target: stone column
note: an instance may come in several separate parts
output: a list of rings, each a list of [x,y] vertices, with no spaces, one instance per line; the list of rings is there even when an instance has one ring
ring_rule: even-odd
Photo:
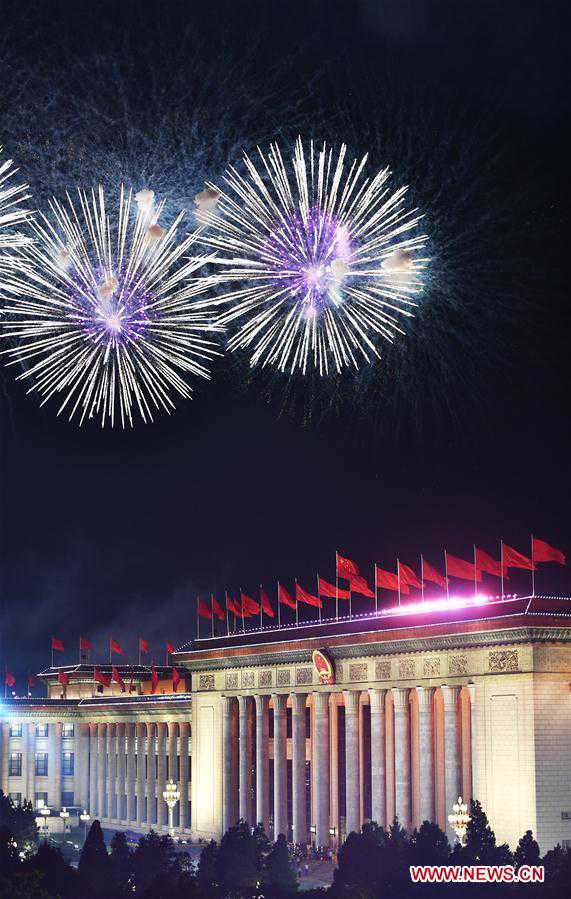
[[[88,749],[89,731],[87,723],[75,722],[74,729],[74,803],[82,808],[87,808],[89,785]]]
[[[178,722],[170,721],[167,726],[168,728],[168,768],[169,770],[168,779],[178,784],[179,778],[177,769],[178,745]]]
[[[89,803],[88,807],[91,818],[95,818],[97,814],[97,725],[91,722],[89,725]]]
[[[100,819],[105,817],[105,786],[106,782],[105,778],[106,772],[106,732],[108,725],[99,723],[98,725],[97,758],[98,763],[97,772],[98,784],[97,795],[97,801],[98,815]]]
[[[252,825],[252,813],[251,809],[252,801],[252,733],[250,719],[252,700],[250,696],[240,695],[238,699],[239,717],[239,817]]]
[[[28,737],[28,723],[22,723],[21,728],[21,743],[20,741],[22,758],[21,769],[22,798],[25,799],[27,795],[28,772],[29,768]]]
[[[371,715],[371,795],[372,804],[371,809],[372,820],[382,826],[386,826],[386,736],[385,703],[386,690],[373,688],[369,690]]]
[[[32,804],[35,809],[35,758],[36,736],[36,722],[27,724],[28,729],[27,750],[28,761],[27,772],[27,782],[25,786],[25,791],[26,797]]]
[[[411,805],[410,734],[410,711],[408,690],[403,688],[392,688],[394,712],[394,745],[395,767],[395,813],[401,826],[410,830],[411,822]]]
[[[307,840],[306,805],[306,703],[307,695],[303,693],[294,693],[291,698],[292,702],[292,809],[293,843],[306,844]]]
[[[470,799],[478,799],[479,792],[478,788],[477,745],[477,723],[476,716],[477,712],[476,699],[476,685],[471,682],[468,686],[470,701],[470,751],[471,773],[471,794]]]
[[[316,692],[312,693],[314,705],[314,754],[315,776],[314,782],[316,794],[316,841],[318,846],[328,846],[330,841],[329,830],[329,814],[330,810],[329,795],[330,762],[329,751],[329,692]]]
[[[150,730],[150,725],[146,725],[141,722],[137,722],[136,727],[136,794],[137,798],[136,805],[136,821],[138,828],[142,824],[144,816],[145,778],[145,738],[148,734]]]
[[[360,798],[359,743],[359,691],[347,690],[343,692],[345,709],[345,749],[346,791],[346,833],[360,832]]]
[[[163,828],[167,823],[167,807],[162,795],[166,787],[166,737],[167,727],[165,722],[159,722],[157,725],[157,755],[158,759],[157,768],[157,825]]]
[[[272,694],[274,720],[274,840],[277,840],[279,834],[281,833],[288,837],[287,801],[287,748],[286,725],[286,716],[287,694]]]
[[[6,796],[9,792],[9,724],[7,721],[2,723],[1,728],[1,770],[0,787]]]
[[[269,827],[269,695],[255,695],[256,719],[256,823],[262,823],[267,835]]]
[[[117,786],[116,790],[117,794],[117,812],[116,816],[118,821],[125,821],[123,801],[126,791],[126,764],[125,741],[125,723],[119,723],[116,725],[117,739]]]
[[[179,744],[180,766],[180,825],[181,829],[189,828],[190,824],[188,817],[189,779],[189,722],[183,721],[179,723]]]
[[[61,807],[61,789],[62,747],[62,722],[49,723],[48,734],[48,804],[52,810],[60,811]]]
[[[339,844],[338,840],[340,831],[339,796],[339,714],[338,694],[332,692],[329,695],[329,723],[330,765],[330,827],[335,827],[335,839],[333,842],[336,848]],[[312,814],[312,820],[315,821],[315,818]]]
[[[435,822],[434,783],[435,772],[434,767],[433,719],[433,688],[418,686],[416,687],[418,706],[418,747],[419,769],[419,826],[426,820],[431,822]]]
[[[135,780],[136,776],[135,771],[135,739],[136,727],[134,723],[129,722],[125,724],[127,757],[126,760],[126,820],[128,824],[132,823],[135,818]]]
[[[452,813],[452,807],[459,797],[460,789],[460,767],[459,763],[460,721],[457,709],[457,705],[460,687],[456,686],[442,685],[442,690],[444,706],[444,745],[445,789],[445,819],[448,823],[448,815]],[[456,838],[454,832],[447,822],[446,832],[452,841]]]
[[[234,800],[234,759],[236,752],[232,714],[234,703],[234,697],[224,696],[223,700],[223,816],[222,829],[224,834],[236,821],[236,812]]]
[[[116,795],[116,776],[117,772],[116,741],[116,726],[111,723],[107,725],[107,739],[106,743],[107,747],[107,819],[112,820],[117,817],[114,807],[114,802]]]
[[[155,809],[156,787],[156,759],[155,742],[156,732],[154,723],[147,723],[147,730],[146,775],[146,816],[145,820],[148,826],[153,826],[156,820]]]

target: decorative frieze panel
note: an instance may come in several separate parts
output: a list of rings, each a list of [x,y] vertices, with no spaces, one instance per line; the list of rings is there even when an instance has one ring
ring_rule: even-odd
[[[516,671],[519,669],[518,654],[517,650],[498,650],[489,652],[489,670],[495,672]]]
[[[467,674],[468,670],[468,663],[466,655],[454,655],[449,657],[448,664],[448,671],[450,676],[457,676]]]
[[[272,685],[272,670],[266,670],[264,671],[259,671],[258,682],[259,687],[268,687]]]
[[[238,689],[238,672],[227,672],[225,679],[225,687],[227,690],[234,689]]]
[[[215,676],[212,674],[201,674],[199,677],[199,690],[215,690]]]
[[[375,665],[375,680],[391,680],[391,659],[384,659],[376,662]]]
[[[296,671],[296,685],[307,685],[312,684],[313,677],[313,673],[312,668],[297,668]]]
[[[441,675],[440,657],[432,657],[430,658],[425,658],[423,662],[423,677],[433,677]]]
[[[242,671],[242,688],[253,688],[255,685],[255,676],[254,672]]]
[[[276,680],[277,686],[289,686],[291,678],[289,669],[279,669],[277,672],[277,678]]]
[[[368,679],[368,667],[367,663],[360,663],[356,664],[349,664],[349,681],[364,681]]]
[[[399,679],[409,679],[415,677],[415,659],[400,659],[398,665]]]

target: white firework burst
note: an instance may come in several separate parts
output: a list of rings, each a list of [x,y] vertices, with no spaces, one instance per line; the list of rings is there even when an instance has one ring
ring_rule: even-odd
[[[18,378],[30,380],[44,403],[58,394],[61,399],[59,411],[80,419],[100,418],[102,424],[132,425],[136,412],[144,422],[152,420],[154,410],[173,411],[175,395],[189,399],[192,391],[187,376],[208,377],[208,363],[217,352],[212,332],[221,329],[203,301],[197,309],[196,297],[208,288],[208,279],[196,279],[195,272],[213,256],[190,256],[199,232],[176,239],[183,212],[165,230],[158,222],[164,204],[155,204],[152,190],[140,191],[135,198],[121,186],[116,215],[107,212],[103,187],[88,192],[78,188],[78,206],[67,194],[67,202],[51,201],[49,214],[36,217],[31,223],[33,241],[12,253],[1,281],[5,315],[1,334],[11,345],[3,351],[11,364],[23,366]]]
[[[219,319],[224,326],[235,323],[228,348],[249,350],[251,365],[274,365],[283,372],[307,371],[313,365],[321,375],[379,357],[379,337],[391,341],[403,331],[402,318],[412,316],[422,285],[422,273],[428,259],[419,255],[427,237],[417,231],[421,215],[405,206],[406,187],[390,190],[388,167],[370,178],[365,175],[367,156],[346,165],[347,148],[344,144],[337,155],[324,144],[318,151],[311,141],[307,155],[299,138],[290,164],[285,164],[278,146],[273,144],[266,155],[258,148],[260,169],[248,156],[244,156],[245,174],[230,166],[224,177],[226,190],[207,183],[211,205],[197,202],[199,222],[209,226],[200,239],[217,251],[217,283],[225,286],[216,301],[225,307]]]
[[[1,155],[4,149],[0,145],[0,252],[9,249],[22,245],[26,240],[25,236],[14,229],[25,222],[29,213],[22,205],[29,197],[27,184],[14,182],[15,176],[18,170],[14,167],[12,159],[2,160]]]

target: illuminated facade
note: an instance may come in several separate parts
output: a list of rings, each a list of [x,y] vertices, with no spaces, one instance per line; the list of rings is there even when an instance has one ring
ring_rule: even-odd
[[[571,601],[561,599],[520,597],[404,615],[372,616],[203,638],[179,649],[174,660],[186,679],[175,695],[165,668],[154,696],[144,669],[120,669],[136,685],[134,694],[93,693],[92,666],[65,669],[71,676],[65,700],[54,668],[40,675],[48,684],[48,699],[12,699],[2,706],[1,786],[5,793],[44,801],[56,811],[63,805],[86,807],[108,827],[136,830],[167,829],[167,810],[162,795],[167,779],[174,778],[182,794],[174,816],[175,830],[185,838],[217,838],[240,817],[265,824],[268,834],[287,833],[292,840],[333,846],[369,818],[387,825],[396,816],[409,829],[428,819],[447,829],[447,817],[458,796],[480,799],[498,839],[514,845],[526,829],[532,829],[544,851],[571,838]]]

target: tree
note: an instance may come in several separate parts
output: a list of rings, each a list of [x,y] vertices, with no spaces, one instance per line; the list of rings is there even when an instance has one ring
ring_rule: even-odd
[[[543,863],[545,868],[545,882],[542,888],[542,895],[553,897],[556,899],[567,894],[571,880],[571,851],[562,848],[559,844],[551,850],[547,852],[543,859]]]
[[[258,867],[257,845],[247,823],[241,819],[238,823],[229,829],[224,835],[220,843],[218,854],[217,875],[224,896],[229,891],[235,893],[246,892],[254,888],[259,879],[260,873]]]
[[[107,851],[100,823],[96,818],[91,825],[80,855],[78,870],[85,894],[90,897],[108,897],[112,880],[112,874],[111,861]]]
[[[20,805],[14,805],[11,799],[0,790],[0,825],[8,828],[19,847],[37,843],[38,837],[38,832],[35,820],[35,814],[31,802],[27,801]]]
[[[140,839],[133,855],[133,870],[136,890],[139,894],[150,887],[157,881],[163,881],[175,879],[182,873],[181,857],[177,855],[174,843],[171,837],[167,835],[160,835],[152,829],[148,834]]]
[[[524,835],[520,840],[514,854],[514,862],[517,869],[524,865],[538,865],[540,862],[540,852],[538,843],[535,841],[531,830],[527,830]]]
[[[40,877],[42,885],[51,896],[56,896],[60,899],[76,899],[78,894],[79,880],[78,873],[65,860],[60,850],[44,842],[39,845],[38,852],[26,862],[26,868]]]
[[[487,817],[478,800],[472,800],[470,811],[470,821],[467,828],[466,844],[462,852],[463,864],[470,864],[499,865],[512,863],[512,856],[507,844],[497,845],[495,834],[489,825]]]
[[[449,861],[451,849],[447,836],[437,825],[425,820],[419,829],[412,832],[411,845],[412,864],[423,865],[446,865]]]
[[[283,834],[279,834],[278,838],[270,852],[266,857],[262,876],[263,892],[270,890],[276,893],[288,893],[295,892],[297,888],[296,876],[290,861],[286,839]]]
[[[260,870],[262,866],[265,858],[272,849],[272,845],[270,840],[266,834],[262,823],[258,823],[253,829],[252,834],[256,847]]]
[[[216,841],[211,840],[201,851],[198,867],[197,878],[200,889],[207,895],[213,896],[217,894],[219,888],[218,869],[218,856],[219,850]]]
[[[0,875],[0,899],[52,899],[53,895],[47,892],[42,883],[41,875],[37,872],[22,870],[18,870],[12,877],[8,878],[3,871]]]
[[[113,880],[119,896],[130,894],[132,890],[133,870],[133,854],[129,848],[125,834],[122,832],[116,832],[113,837],[111,843],[111,866],[113,874]]]

